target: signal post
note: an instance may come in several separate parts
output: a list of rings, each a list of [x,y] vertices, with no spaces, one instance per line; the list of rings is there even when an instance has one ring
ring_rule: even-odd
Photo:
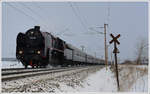
[[[110,35],[113,39],[109,42],[110,44],[114,42],[114,50],[113,51],[115,59],[115,63],[116,75],[117,80],[118,92],[120,90],[119,81],[118,69],[117,58],[117,53],[119,53],[119,50],[117,48],[117,43],[119,46],[120,42],[117,40],[120,36],[120,34],[115,37],[114,38],[113,34],[110,34]]]

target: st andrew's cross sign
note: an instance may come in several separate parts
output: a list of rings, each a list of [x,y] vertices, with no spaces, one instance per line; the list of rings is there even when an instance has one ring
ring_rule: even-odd
[[[116,39],[120,37],[120,34],[115,37],[114,38],[113,34],[110,34],[110,35],[113,39],[108,43],[112,44],[110,43],[115,42],[118,44],[120,44],[120,42]]]
[[[119,44],[121,43],[117,40],[120,36],[120,34],[115,37],[114,38],[113,34],[110,34],[110,35],[113,39],[109,42],[110,44],[114,42],[114,47],[115,45],[113,53],[119,53],[119,51],[116,46],[116,43]]]

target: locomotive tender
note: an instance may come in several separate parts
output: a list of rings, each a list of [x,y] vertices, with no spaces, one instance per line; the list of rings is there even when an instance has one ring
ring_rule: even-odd
[[[20,32],[17,36],[16,54],[16,58],[20,61],[21,61],[23,65],[24,65],[26,69],[28,65],[32,66],[34,69],[35,65],[37,67],[45,67],[49,64],[53,66],[62,65],[60,66],[75,65],[83,65],[91,64],[89,65],[100,64],[104,64],[104,61],[87,54],[84,52],[83,52],[77,48],[67,43],[61,39],[57,37],[55,37],[49,33],[47,32],[41,32],[40,30],[40,26],[36,26],[33,28],[26,31],[28,32],[22,33]]]

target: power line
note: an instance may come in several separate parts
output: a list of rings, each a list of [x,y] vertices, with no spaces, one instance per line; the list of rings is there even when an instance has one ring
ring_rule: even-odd
[[[36,22],[38,21],[36,20],[31,16],[27,14],[23,11],[19,9],[13,5],[9,3],[6,3],[13,8],[20,13],[25,15],[26,16],[30,18]]]
[[[14,6],[13,4],[8,3],[6,3],[20,13],[23,14],[31,19],[36,23],[40,21],[39,20],[37,20],[33,17],[27,14],[27,13],[20,9]],[[45,28],[44,30],[46,31]],[[42,22],[40,22],[40,23],[41,23]]]
[[[72,2],[67,2],[71,5],[70,6],[72,9],[76,17],[77,17],[81,24],[84,28],[87,32],[88,30],[86,27],[86,26],[81,19],[81,18],[78,14],[75,9],[71,3]]]
[[[43,24],[43,26],[49,30],[49,27],[44,23],[43,22],[42,20],[41,22],[41,18],[44,18],[41,16],[29,7],[25,4],[23,3],[19,3],[21,4],[29,10],[36,15],[37,15],[38,19],[39,22]],[[38,18],[38,16],[39,16],[39,17]],[[46,31],[46,30],[45,29],[45,31]]]
[[[43,17],[38,14],[33,10],[25,4],[23,3],[19,3],[21,4],[31,11],[32,12],[37,15],[41,18]]]
[[[107,17],[108,29],[107,31],[110,33],[110,1],[108,1],[107,4]]]
[[[38,4],[34,4],[35,5],[35,7],[39,8],[43,12],[43,14],[45,14],[47,16],[47,18],[52,18],[48,16],[49,14],[46,13],[46,11],[40,6]],[[55,32],[53,33],[53,31],[51,33],[53,33],[54,34],[55,33],[56,36],[63,34],[64,32],[68,31],[68,28],[65,28],[65,30],[63,32],[59,32],[57,33]],[[42,10],[41,9],[42,9]],[[56,31],[56,30],[55,30]]]
[[[64,34],[66,31],[70,31],[69,30],[67,27],[66,29],[62,31],[57,33],[56,36]]]
[[[75,3],[73,3],[80,16],[80,17],[83,16],[82,17],[84,21],[83,21],[86,25],[84,26],[87,26],[88,23],[85,17],[85,16],[81,15],[81,12],[78,5]]]
[[[49,24],[48,20],[50,19],[48,18],[52,18],[48,16],[47,12],[45,12],[44,8],[43,8],[36,3],[35,5],[34,3],[35,7],[36,7],[42,11],[39,12],[43,12],[41,13],[45,14],[46,17],[44,17],[49,19],[45,20],[47,19],[44,20],[51,26],[51,24]],[[51,28],[52,29],[51,33],[53,33],[54,30]]]

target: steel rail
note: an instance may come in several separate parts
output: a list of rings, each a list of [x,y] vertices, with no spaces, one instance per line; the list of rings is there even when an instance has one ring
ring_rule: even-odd
[[[22,78],[35,76],[38,75],[42,75],[47,74],[60,72],[73,70],[77,69],[88,68],[91,66],[83,66],[81,67],[73,67],[67,68],[69,67],[65,68],[67,67],[56,69],[50,69],[41,71],[37,71],[31,72],[32,71],[28,72],[21,73],[17,74],[19,73],[15,74],[2,75],[2,81],[9,81],[7,80],[11,81],[9,80],[14,80]]]
[[[28,70],[16,70],[6,71],[2,71],[2,76],[8,75],[12,75],[26,73],[32,72],[45,71],[50,70],[54,70],[56,69],[52,69],[48,68],[50,69],[34,69],[30,70],[32,69]]]

